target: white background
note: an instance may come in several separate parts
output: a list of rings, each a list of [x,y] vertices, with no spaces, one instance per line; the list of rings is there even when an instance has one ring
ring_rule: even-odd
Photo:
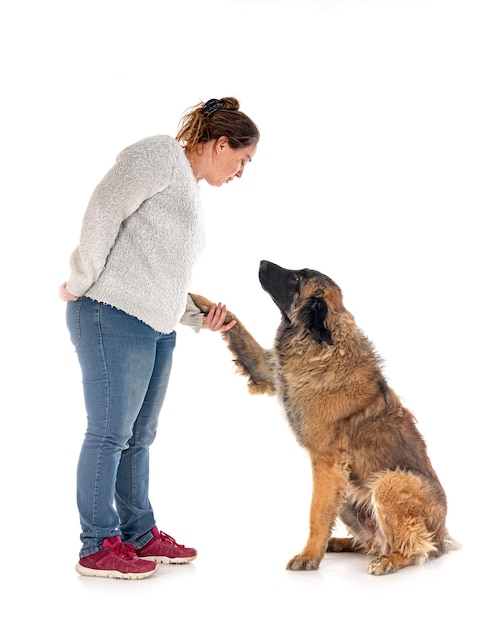
[[[488,0],[291,0],[69,1],[4,2],[0,10],[2,211],[1,241],[3,345],[2,564],[4,607],[11,601],[9,623],[30,623],[46,618],[53,624],[151,621],[216,624],[343,623],[443,623],[450,620],[483,625],[490,615],[483,596],[488,523],[489,325],[490,91],[491,11]],[[86,579],[73,571],[80,545],[75,496],[75,468],[85,426],[80,374],[56,291],[68,274],[68,262],[91,191],[123,147],[147,135],[177,133],[177,123],[184,110],[204,99],[234,95],[262,131],[258,152],[242,178],[219,190],[202,185],[209,244],[195,276],[193,290],[227,303],[265,347],[271,346],[280,314],[257,280],[258,262],[264,258],[290,268],[312,267],[329,275],[343,288],[346,305],[383,357],[388,380],[415,415],[449,500],[448,527],[464,548],[434,562],[377,579],[366,574],[367,556],[327,555],[317,572],[287,572],[284,565],[306,542],[311,483],[308,459],[293,438],[274,398],[249,396],[219,335],[179,328],[173,376],[152,455],[151,496],[160,528],[200,551],[194,565],[165,567],[149,580],[133,582]]]

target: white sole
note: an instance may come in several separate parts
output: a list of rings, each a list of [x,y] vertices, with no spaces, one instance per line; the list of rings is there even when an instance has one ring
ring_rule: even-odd
[[[196,559],[197,555],[185,558],[171,558],[163,556],[139,556],[139,558],[150,561],[154,561],[158,564],[186,564]]]

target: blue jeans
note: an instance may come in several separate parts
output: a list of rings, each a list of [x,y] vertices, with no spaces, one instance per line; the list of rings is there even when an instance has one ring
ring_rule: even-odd
[[[75,347],[82,372],[84,395],[87,414],[87,427],[77,467],[77,502],[82,530],[80,558],[102,549],[103,538],[121,534],[122,541],[134,543],[139,549],[152,538],[151,531],[155,521],[149,497],[149,447],[155,439],[159,414],[165,397],[172,365],[172,358],[177,333],[161,334],[136,318],[108,305],[83,297],[76,301],[67,303],[66,319],[71,340]]]

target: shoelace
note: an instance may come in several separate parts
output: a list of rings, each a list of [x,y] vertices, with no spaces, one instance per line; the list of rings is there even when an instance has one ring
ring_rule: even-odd
[[[120,543],[115,546],[113,550],[117,556],[126,560],[133,560],[136,556],[136,545],[131,543]]]
[[[159,535],[160,539],[166,543],[177,547],[184,548],[184,544],[178,544],[173,537],[172,537],[165,533],[161,531],[159,531]]]

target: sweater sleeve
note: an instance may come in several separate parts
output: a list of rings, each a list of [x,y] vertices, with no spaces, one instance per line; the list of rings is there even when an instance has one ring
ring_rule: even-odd
[[[124,220],[137,210],[145,200],[166,188],[169,184],[172,176],[172,162],[168,148],[157,136],[137,143],[123,150],[118,156],[116,162],[93,191],[82,222],[79,245],[72,254],[70,261],[71,274],[66,287],[73,295],[82,296],[99,277],[105,266],[107,258],[116,240]]]
[[[200,331],[202,327],[203,323],[204,315],[200,309],[195,305],[192,299],[188,293],[187,298],[186,309],[183,315],[180,320],[181,324],[191,327],[196,333]]]

